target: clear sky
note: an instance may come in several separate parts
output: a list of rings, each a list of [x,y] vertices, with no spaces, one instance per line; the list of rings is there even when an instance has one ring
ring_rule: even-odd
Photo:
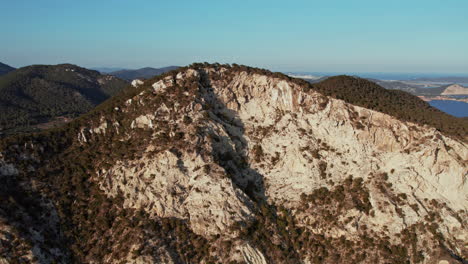
[[[0,0],[0,61],[18,67],[33,64],[54,64],[67,62],[86,67],[114,67],[137,68],[147,66],[187,65],[193,62],[204,62],[237,63],[283,71],[358,72],[413,72],[468,73],[468,0],[322,0],[318,1],[204,0],[55,0]]]

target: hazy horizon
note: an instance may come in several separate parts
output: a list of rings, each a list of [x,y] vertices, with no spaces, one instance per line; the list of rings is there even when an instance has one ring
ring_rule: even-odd
[[[468,72],[460,73],[454,72],[390,72],[368,71],[317,71],[299,70],[295,71],[281,70],[276,70],[276,71],[288,74],[309,75],[307,74],[314,75],[322,76],[337,75],[381,75],[389,77],[393,75],[398,76],[421,77],[468,77]],[[144,68],[162,68],[167,67],[176,66],[183,67],[191,64],[183,65],[167,65],[155,66],[149,65],[137,67],[130,67],[108,66],[100,67],[102,66],[85,66],[81,65],[71,62],[62,62],[51,64],[39,64],[35,63],[35,64],[16,66],[0,60],[0,62],[16,68],[19,68],[34,65],[46,65],[69,64],[73,64],[82,67],[95,70],[106,69],[112,69],[116,71],[123,70],[136,70]],[[263,67],[263,68],[274,71],[272,69]],[[193,62],[196,63],[201,63],[199,62]]]

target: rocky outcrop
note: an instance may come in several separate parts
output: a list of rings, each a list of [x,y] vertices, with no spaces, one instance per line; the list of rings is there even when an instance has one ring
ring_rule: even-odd
[[[144,82],[142,80],[136,79],[132,81],[131,84],[132,86],[136,88],[137,87],[143,84]]]

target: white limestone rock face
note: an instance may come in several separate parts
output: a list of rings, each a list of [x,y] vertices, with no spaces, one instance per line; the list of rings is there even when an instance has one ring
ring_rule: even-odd
[[[199,157],[193,156],[184,156],[179,158],[173,153],[167,151],[154,156],[149,156],[135,161],[118,163],[109,170],[99,176],[103,189],[111,195],[115,196],[121,191],[126,198],[124,206],[131,208],[143,209],[154,216],[163,217],[175,217],[189,220],[194,232],[208,236],[220,234],[228,235],[227,230],[236,222],[249,220],[252,214],[249,207],[248,197],[238,189],[225,177],[223,169],[212,165],[209,175],[201,168],[208,164]]]
[[[161,79],[153,84],[141,85],[142,92],[126,100],[109,116],[104,116],[80,130],[77,137],[80,147],[93,146],[99,138],[110,137],[121,146],[129,146],[125,158],[96,159],[91,179],[109,197],[123,199],[123,208],[142,210],[155,221],[162,218],[176,218],[184,222],[195,233],[205,238],[214,249],[229,242],[231,252],[208,251],[221,262],[268,263],[270,254],[261,243],[252,243],[252,235],[246,240],[245,229],[258,223],[267,205],[275,206],[278,219],[270,226],[284,226],[271,243],[277,248],[287,248],[291,241],[282,240],[282,236],[293,233],[288,224],[293,223],[304,230],[299,236],[309,233],[327,241],[345,239],[357,249],[366,250],[361,241],[370,234],[386,242],[388,247],[408,244],[406,235],[412,229],[417,236],[416,245],[424,257],[423,263],[438,263],[446,257],[438,253],[441,247],[446,247],[455,255],[466,256],[468,193],[467,175],[468,148],[465,141],[452,139],[432,128],[398,120],[391,116],[357,106],[310,91],[288,79],[242,71],[233,72],[223,67],[208,67],[200,69],[187,69]],[[135,242],[125,260],[129,263],[178,263],[168,245],[163,246],[156,238]],[[297,250],[298,263],[314,263],[314,254]],[[0,175],[17,173],[11,166],[1,160]],[[375,263],[379,253],[365,251],[375,259],[368,258],[362,263]],[[140,248],[153,248],[138,255],[130,253]],[[347,249],[336,247],[337,253],[348,254]],[[319,190],[327,195],[315,199]],[[107,263],[118,262],[112,259],[104,259]],[[280,216],[289,219],[286,225]],[[434,237],[443,237],[442,242]]]
[[[466,241],[468,234],[465,223],[455,220],[452,212],[460,212],[462,218],[466,216],[468,204],[467,166],[468,150],[465,144],[442,135],[432,128],[401,121],[382,113],[351,105],[339,100],[329,98],[326,107],[321,110],[317,108],[322,100],[318,94],[305,94],[294,84],[270,79],[266,81],[264,76],[241,74],[225,87],[218,86],[216,82],[211,83],[218,98],[232,110],[236,112],[246,131],[245,136],[252,151],[252,146],[261,146],[264,158],[259,163],[251,159],[253,168],[264,177],[267,195],[272,202],[286,205],[292,209],[299,205],[301,194],[310,194],[313,190],[324,186],[331,187],[328,182],[339,183],[349,176],[362,177],[371,187],[373,183],[373,175],[380,173],[387,173],[394,193],[406,193],[409,197],[405,205],[400,207],[406,216],[401,217],[394,211],[381,211],[375,207],[376,217],[359,216],[361,223],[378,230],[388,228],[388,234],[397,241],[396,235],[410,225],[420,222],[425,222],[424,217],[427,213],[416,212],[408,205],[417,204],[430,207],[426,201],[435,200],[446,205],[448,209],[440,211],[442,219],[439,230],[451,241],[458,244],[456,250],[461,254],[463,247],[460,241]],[[371,203],[376,207],[378,203],[391,202],[376,189],[371,189]],[[359,233],[348,229],[330,231],[336,234],[346,234],[349,238]],[[328,164],[326,171],[326,180],[320,177],[320,161]],[[320,155],[320,159],[312,157],[314,150]],[[362,129],[357,128],[356,122],[364,123]],[[260,132],[260,128],[266,128]]]
[[[235,238],[237,234],[231,228],[237,221],[248,225],[252,220],[253,201],[244,191],[253,184],[257,196],[265,198],[268,203],[283,206],[293,211],[297,222],[312,232],[338,238],[343,235],[352,240],[358,238],[364,231],[356,226],[365,226],[369,229],[380,230],[395,244],[401,243],[400,233],[413,225],[423,224],[435,209],[439,214],[438,231],[453,245],[452,251],[461,255],[468,236],[466,225],[468,202],[467,167],[468,149],[465,143],[447,137],[430,127],[400,121],[388,115],[346,103],[312,91],[306,92],[297,84],[282,79],[244,72],[239,72],[227,82],[223,70],[208,68],[201,72],[190,69],[152,84],[153,92],[170,98],[175,83],[182,85],[187,78],[195,78],[200,84],[196,101],[186,105],[162,103],[134,120],[130,127],[149,130],[153,137],[160,136],[164,127],[156,125],[163,121],[169,124],[167,135],[172,139],[177,133],[173,127],[185,132],[179,154],[166,150],[153,155],[158,146],[148,146],[142,159],[116,162],[108,171],[100,171],[97,180],[103,190],[111,196],[123,193],[125,207],[142,209],[157,217],[175,217],[188,220],[193,231],[207,237],[218,235]],[[353,209],[343,212],[334,227],[312,228],[310,215],[300,210],[303,202],[301,197],[313,194],[315,190],[324,187],[331,189],[351,176],[362,179],[368,191],[372,214]],[[262,252],[247,246],[242,249],[246,263],[264,263]],[[128,100],[144,105],[151,105],[143,93]],[[392,186],[383,192],[380,175],[387,175],[384,186]],[[403,194],[406,199],[395,204],[395,197]],[[127,103],[122,112],[130,112],[131,103]],[[190,117],[191,125],[184,124],[185,117]],[[186,92],[186,98],[193,98]]]
[[[389,179],[396,193],[409,193],[412,197],[408,203],[433,199],[446,204],[454,211],[460,211],[466,214],[468,189],[466,183],[468,154],[466,145],[448,138],[431,128],[399,121],[388,115],[347,104],[340,100],[330,99],[324,110],[316,111],[320,101],[317,95],[305,95],[293,84],[286,84],[281,81],[266,88],[263,76],[256,77],[239,74],[238,78],[225,89],[219,89],[219,97],[239,115],[247,131],[252,131],[245,136],[251,141],[249,145],[260,145],[266,157],[278,157],[274,165],[266,159],[255,167],[264,177],[267,187],[267,193],[271,200],[284,201],[293,208],[302,193],[307,194],[319,187],[328,185],[325,180],[319,178],[318,160],[311,158],[310,150],[319,149],[321,160],[333,165],[327,167],[328,181],[340,182],[349,175],[362,177],[367,181],[372,173],[394,171]],[[400,216],[386,214],[369,219],[369,224],[381,228],[385,225],[381,220],[390,219],[386,223],[391,225],[392,236],[412,222],[423,221],[423,216],[413,217],[417,214],[413,210],[407,209],[413,214],[412,218],[402,220]],[[460,222],[452,221],[449,213],[444,213],[443,227],[439,230],[454,240],[466,241],[467,231]],[[256,130],[262,126],[267,127],[268,131],[260,138],[255,138]],[[365,129],[356,129],[352,116],[357,120],[364,120]],[[248,102],[233,103],[234,98],[247,98]],[[328,149],[338,150],[341,152],[332,151],[322,148],[320,142],[326,143]],[[279,111],[286,112],[279,117],[274,114]],[[270,91],[271,97],[267,98],[265,91]]]

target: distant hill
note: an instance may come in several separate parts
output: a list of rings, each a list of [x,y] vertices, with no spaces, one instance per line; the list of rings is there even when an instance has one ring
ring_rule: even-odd
[[[441,94],[442,95],[468,95],[468,88],[462,86],[457,84],[451,84],[453,85],[448,85],[443,88],[445,88]]]
[[[39,124],[53,121],[59,117],[67,117],[72,118],[87,112],[128,85],[125,81],[110,75],[102,75],[98,72],[69,64],[59,65],[37,65],[25,67],[12,71],[0,77],[0,130],[3,134],[13,133],[19,131],[23,132],[33,130]]]
[[[12,71],[16,69],[10,66],[0,62],[0,76]]]
[[[387,89],[398,90],[404,91],[419,96],[429,96],[452,95],[468,95],[468,89],[458,84],[451,84],[433,88],[423,88],[420,86],[414,84],[410,84],[403,81],[391,81],[372,79],[367,80],[374,82],[383,87]]]
[[[371,78],[367,78],[367,80],[374,82],[383,87],[387,89],[397,90],[401,90],[415,94],[420,87],[416,85],[407,84],[407,83],[400,81],[391,81],[375,79]]]
[[[452,83],[468,83],[468,77],[436,77],[432,78],[418,78],[411,81],[416,81],[433,82]]]
[[[401,120],[414,122],[420,124],[428,124],[449,135],[462,138],[466,138],[468,131],[468,123],[463,119],[452,116],[433,107],[441,105],[439,102],[432,105],[418,98],[417,96],[439,96],[450,87],[449,92],[460,92],[460,85],[448,85],[435,88],[422,88],[415,85],[408,84],[403,81],[390,81],[368,78],[366,79],[354,76],[339,75],[341,76],[323,77],[317,80],[300,77],[311,84],[314,89],[328,96],[343,100],[352,104],[357,105],[391,115]],[[465,106],[461,104],[456,107]]]
[[[429,96],[452,95],[468,95],[468,89],[458,84],[454,84],[446,85],[434,88],[423,88],[406,84],[399,82],[377,81],[376,83],[387,89],[400,90],[411,93],[417,96]]]
[[[405,81],[396,81],[382,80],[371,78],[364,78],[364,79],[377,84],[382,87],[386,89],[393,90],[398,90],[407,92],[417,96],[437,96],[441,94],[444,90],[446,86],[442,87],[432,88],[423,88],[420,86],[413,84],[406,83]],[[332,77],[328,76],[324,76],[319,79],[312,79],[301,77],[301,78],[312,84],[320,82]],[[356,78],[361,78],[356,76],[352,76]]]
[[[433,107],[426,102],[407,92],[399,90],[394,90],[386,89],[371,81],[364,79],[346,76],[335,76],[318,83],[312,84],[313,89],[332,97],[343,100],[352,104],[385,113],[393,116],[401,120],[413,122],[419,124],[424,124],[432,126],[449,135],[462,138],[466,138],[468,131],[468,123],[464,122],[460,119],[445,113]],[[431,90],[440,94],[444,88],[432,88],[422,89],[419,90]]]
[[[315,83],[317,83],[325,80],[331,76],[324,76],[322,77],[321,77],[317,79],[311,78],[302,77],[299,79],[302,79],[312,84]],[[297,77],[290,76],[290,77],[297,78]]]
[[[461,83],[468,83],[468,78],[460,77],[448,77],[444,78],[422,78],[414,80],[408,81],[383,80],[371,78],[365,78],[365,79],[375,83],[384,88],[392,90],[399,90],[407,92],[417,96],[429,96],[452,95],[464,95],[468,94],[468,89],[458,84],[451,84],[440,86],[441,84],[447,83],[451,80],[454,81],[458,80],[460,84]],[[330,76],[325,76],[318,79],[313,78],[309,78],[306,76],[296,76],[290,75],[291,77],[295,77],[303,79],[312,84],[320,82],[326,80]],[[422,85],[426,82],[434,82],[433,86],[439,86],[431,88],[425,87],[428,84]],[[448,90],[446,89],[451,88]]]
[[[169,67],[159,68],[153,68],[149,67],[133,70],[122,70],[108,73],[110,74],[125,80],[131,81],[135,79],[144,79],[153,77],[170,71],[179,68],[178,66],[167,66]]]
[[[125,68],[109,67],[92,67],[94,68],[90,68],[90,69],[98,71],[101,73],[109,73],[117,71],[125,70]]]
[[[418,96],[437,96],[441,95],[444,91],[446,87],[438,87],[434,88],[417,88],[414,94]]]

